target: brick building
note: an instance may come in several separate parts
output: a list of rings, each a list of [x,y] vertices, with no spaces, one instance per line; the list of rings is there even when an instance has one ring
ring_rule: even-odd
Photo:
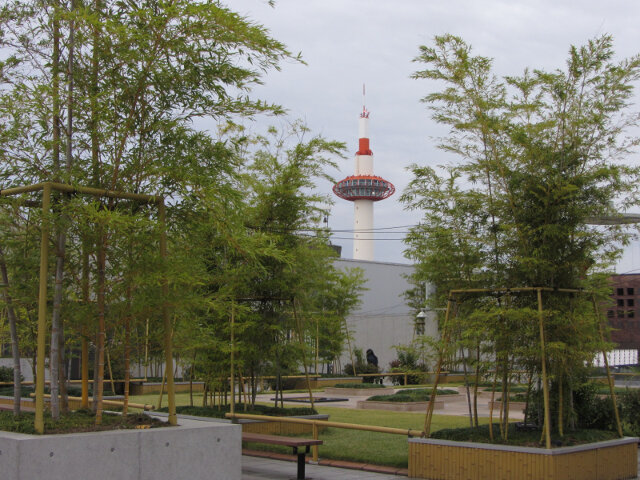
[[[613,288],[612,295],[613,302],[608,305],[607,314],[610,326],[612,327],[612,341],[616,343],[620,349],[633,349],[640,350],[640,274],[624,274],[620,275],[613,275],[611,278]]]

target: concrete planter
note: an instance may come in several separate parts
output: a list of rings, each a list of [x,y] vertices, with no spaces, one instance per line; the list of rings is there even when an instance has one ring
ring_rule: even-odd
[[[394,389],[389,387],[373,388],[344,388],[328,387],[324,389],[324,393],[328,395],[347,396],[364,396],[368,397],[376,395],[390,395],[394,393]]]
[[[376,401],[371,401],[368,400],[364,401],[357,401],[357,409],[371,409],[406,412],[426,412],[427,407],[429,402],[398,402]],[[444,408],[444,400],[435,400],[434,410],[440,410]]]
[[[429,439],[409,438],[409,478],[448,480],[505,480],[520,479],[543,480],[611,480],[636,479],[638,471],[637,456],[638,438],[626,438],[571,447],[551,449],[520,447]]]
[[[37,479],[58,480],[78,479],[107,480],[153,480],[187,478],[191,480],[241,480],[241,428],[236,425],[179,418],[179,426],[162,428],[134,430],[124,430],[56,435],[30,435],[5,432],[0,432],[0,471],[2,480],[30,480]]]

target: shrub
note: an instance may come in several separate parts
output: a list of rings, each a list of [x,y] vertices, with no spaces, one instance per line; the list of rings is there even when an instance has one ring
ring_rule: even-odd
[[[428,368],[425,364],[420,362],[421,355],[415,347],[410,345],[411,346],[396,346],[397,359],[389,363],[391,373],[392,372],[396,373],[411,372],[427,372]],[[424,379],[424,375],[407,375],[407,384],[413,385],[420,384]],[[405,376],[393,376],[393,383],[399,385],[404,385],[405,381]]]
[[[429,387],[424,389],[410,389],[402,390],[391,395],[378,395],[368,398],[368,400],[375,401],[406,402],[422,402],[429,401],[432,391]],[[458,394],[457,390],[445,389],[438,389],[436,393],[439,395]]]
[[[14,380],[14,371],[12,367],[4,366],[0,366],[0,382],[13,382]],[[22,375],[21,374],[20,379],[22,382],[24,379]]]
[[[345,383],[341,384],[338,384],[334,385],[334,388],[349,388],[358,389],[377,388],[381,388],[380,385],[368,383]]]
[[[635,436],[640,436],[640,389],[629,389],[624,393],[619,396],[619,408],[625,433]]]
[[[236,404],[235,408],[235,412],[239,414],[269,415],[272,416],[293,416],[314,415],[318,413],[315,409],[308,407],[300,407],[284,408],[261,405],[249,406],[245,413],[243,404]],[[209,407],[185,406],[180,406],[176,407],[176,413],[185,415],[189,415],[205,417],[221,418],[225,418],[225,414],[230,412],[230,405],[224,405],[219,408],[218,406]],[[160,412],[168,412],[168,407],[164,407],[158,410]]]

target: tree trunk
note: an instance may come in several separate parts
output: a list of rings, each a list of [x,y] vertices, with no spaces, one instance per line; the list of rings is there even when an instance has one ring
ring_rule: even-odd
[[[105,324],[105,275],[106,259],[107,237],[106,233],[102,230],[100,237],[98,248],[97,296],[98,318],[97,351],[97,372],[94,382],[94,388],[96,392],[95,408],[96,410],[96,417],[95,421],[96,425],[100,425],[102,420],[102,416],[104,380],[105,334],[106,327]]]
[[[53,5],[52,33],[53,37],[52,74],[52,157],[54,180],[59,181],[60,165],[60,87],[59,83],[60,69],[60,8],[58,0],[54,0]],[[56,300],[61,294],[60,264],[62,260],[60,256],[60,233],[58,237],[56,252],[57,259],[55,280],[54,303],[51,332],[50,355],[50,401],[51,415],[54,420],[59,419],[59,401],[58,397],[59,391],[58,387],[59,383],[59,321],[60,317],[59,308],[60,301],[58,300],[56,309]]]
[[[12,298],[9,292],[9,282],[8,273],[4,256],[2,249],[0,247],[0,271],[3,285],[3,295],[5,303],[7,307],[7,314],[9,323],[12,351],[14,384],[13,389],[14,400],[13,405],[13,413],[15,418],[20,415],[21,387],[21,375],[20,356],[17,329],[17,319],[13,305]]]

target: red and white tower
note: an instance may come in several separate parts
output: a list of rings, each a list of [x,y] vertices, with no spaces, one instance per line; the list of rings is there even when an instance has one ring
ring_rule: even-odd
[[[374,257],[373,203],[387,198],[395,192],[395,187],[390,182],[373,174],[373,154],[370,149],[368,124],[369,118],[369,113],[364,106],[359,119],[359,148],[355,156],[355,174],[347,177],[334,185],[333,192],[341,198],[354,202],[354,234],[353,259],[373,261]]]

